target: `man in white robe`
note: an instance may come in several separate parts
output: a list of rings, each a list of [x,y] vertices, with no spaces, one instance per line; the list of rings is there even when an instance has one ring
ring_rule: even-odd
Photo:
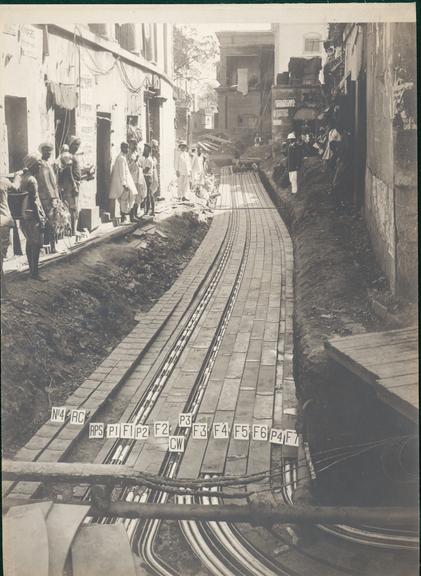
[[[120,148],[121,150],[115,161],[112,169],[109,199],[116,199],[119,201],[120,211],[122,218],[122,222],[124,221],[126,216],[129,215],[134,204],[135,198],[137,194],[137,190],[128,166],[127,156],[129,148],[127,143],[122,143]]]
[[[197,145],[197,152],[194,153],[192,163],[192,180],[193,186],[203,186],[205,181],[205,158],[202,152],[200,145]]]
[[[191,167],[191,160],[188,152],[187,151],[187,145],[184,141],[179,144],[179,152],[177,156],[176,161],[175,169],[177,177],[178,195],[179,201],[185,201],[189,199],[190,189]]]

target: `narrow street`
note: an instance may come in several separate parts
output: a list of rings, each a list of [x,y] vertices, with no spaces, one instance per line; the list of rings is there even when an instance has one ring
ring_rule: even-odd
[[[416,6],[406,2],[373,8],[364,3],[300,6],[284,4],[200,5],[99,5],[99,22],[90,6],[9,6],[1,32],[0,158],[2,519],[4,576],[415,576],[419,562],[419,404]]]
[[[113,438],[95,440],[69,421],[62,424],[46,422],[14,459],[42,462],[70,461],[129,466],[132,470],[170,480],[180,478],[186,488],[197,479],[212,480],[214,487],[208,488],[209,496],[171,496],[170,492],[128,487],[114,494],[118,499],[129,502],[165,502],[217,504],[224,502],[244,504],[246,498],[293,504],[293,493],[307,476],[297,438],[287,445],[269,441],[269,430],[295,430],[297,406],[292,368],[293,260],[292,247],[288,231],[255,172],[235,174],[229,169],[222,169],[219,196],[210,230],[190,263],[178,279],[128,335],[68,399],[66,405],[89,412],[89,422],[128,423],[147,426],[149,436],[144,440]],[[296,575],[338,576],[345,573],[358,574],[349,567],[349,550],[340,543],[350,539],[370,546],[383,539],[386,550],[378,559],[380,570],[373,568],[371,575],[382,573],[388,547],[410,549],[417,545],[415,536],[339,526],[327,529],[340,540],[330,542],[321,532],[303,549],[294,545],[294,533],[285,528],[268,531],[264,528],[234,527],[227,523],[181,521],[179,534],[209,574],[238,575]],[[173,565],[174,542],[161,554],[156,553],[162,521],[119,520],[103,517],[101,523],[122,523],[127,531],[133,549],[154,574],[176,576],[191,568]],[[39,493],[40,485],[30,482],[4,483],[5,497],[26,499]],[[180,426],[179,414],[190,414],[195,425],[205,424],[207,438],[193,437],[192,428]],[[218,487],[218,480],[231,477],[247,480],[241,489]],[[183,450],[169,451],[169,435],[184,439]],[[73,488],[73,496],[86,498],[86,487]],[[273,554],[278,548],[283,551],[280,559]],[[213,431],[215,425],[220,427],[219,439]]]

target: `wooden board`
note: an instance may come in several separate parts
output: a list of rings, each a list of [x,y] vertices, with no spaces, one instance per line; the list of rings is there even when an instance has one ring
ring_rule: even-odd
[[[89,510],[90,505],[81,505],[81,506],[61,504],[54,504],[47,517],[47,529],[50,553],[49,556],[49,576],[62,576],[66,560],[72,543],[77,531],[82,523]]]
[[[4,519],[3,530],[3,563],[5,576],[49,576],[49,552],[47,528],[43,511],[39,506],[21,506],[10,509]]]
[[[325,347],[329,356],[365,382],[372,386],[381,400],[414,422],[418,421],[418,386],[419,382],[418,371],[418,333],[415,327],[384,332],[372,333],[332,339],[325,343]]]
[[[135,568],[128,537],[123,524],[115,524],[113,525],[97,525],[83,526],[78,533],[72,546],[72,558],[73,576],[102,576],[106,575],[115,576],[136,576]]]

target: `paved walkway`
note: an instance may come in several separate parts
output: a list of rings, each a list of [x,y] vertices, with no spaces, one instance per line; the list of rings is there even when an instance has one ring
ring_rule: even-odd
[[[221,193],[210,230],[189,265],[173,285],[133,330],[70,397],[65,406],[83,408],[90,412],[85,427],[47,422],[16,456],[19,460],[64,461],[70,449],[86,429],[87,423],[101,421],[101,410],[119,388],[127,399],[127,408],[120,421],[152,425],[157,421],[170,421],[172,434],[179,434],[178,414],[192,411],[196,422],[240,424],[258,424],[279,428],[294,428],[296,399],[292,370],[292,245],[286,228],[255,173],[234,175],[224,171],[220,186]],[[280,454],[296,458],[296,448],[274,445],[266,441],[236,440],[231,433],[228,439],[191,440],[186,435],[186,452],[179,458],[178,477],[196,477],[203,474],[228,474],[237,475],[269,470],[272,457],[278,461]],[[139,470],[161,474],[168,454],[168,438],[156,438],[152,433],[146,441],[115,440],[97,441],[101,447],[96,462],[125,463]],[[12,491],[14,497],[28,498],[39,488],[35,483],[22,483],[3,483],[4,493]]]
[[[173,199],[173,201],[165,200],[156,204],[156,213],[155,218],[148,216],[142,216],[138,224],[134,224],[127,221],[116,226],[112,222],[100,224],[98,227],[86,235],[80,236],[77,242],[75,236],[61,238],[57,244],[57,252],[53,254],[47,251],[44,246],[40,256],[40,268],[60,259],[62,259],[74,254],[98,242],[111,240],[117,236],[125,235],[137,227],[142,228],[149,225],[180,213],[200,208],[202,204],[198,202],[193,204],[192,206],[187,203],[179,203]],[[29,269],[25,252],[25,247],[26,241],[23,234],[19,229],[19,236],[23,254],[19,256],[13,254],[12,242],[8,249],[7,257],[4,261],[3,266],[4,273],[7,275],[23,272],[27,272]]]

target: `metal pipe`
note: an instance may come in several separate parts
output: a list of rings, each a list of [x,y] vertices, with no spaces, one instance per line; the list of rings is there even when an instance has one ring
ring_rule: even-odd
[[[309,525],[321,523],[328,524],[373,524],[377,526],[387,526],[411,528],[417,531],[418,521],[418,515],[416,509],[399,507],[391,508],[381,507],[375,508],[341,507],[290,506],[282,505],[274,507],[251,503],[247,505],[168,504],[125,502],[107,502],[99,501],[90,505],[89,515],[139,519],[182,520],[204,522],[214,521],[218,522],[247,523],[254,525],[293,524],[305,524]],[[41,502],[37,501],[10,499],[5,498],[3,505],[3,513],[12,506]],[[85,505],[79,501],[73,500],[65,501],[59,500],[59,504]]]

